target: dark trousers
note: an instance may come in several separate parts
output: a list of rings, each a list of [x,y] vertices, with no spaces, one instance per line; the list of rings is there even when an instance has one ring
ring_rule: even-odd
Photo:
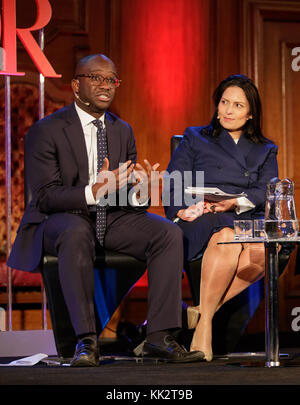
[[[104,244],[106,249],[117,251],[146,261],[148,272],[148,299],[147,334],[165,329],[181,327],[181,285],[183,265],[183,239],[182,232],[178,226],[162,217],[142,211],[128,211],[112,221],[108,221],[109,225],[106,231]],[[76,335],[92,332],[96,332],[94,306],[94,268],[95,250],[97,246],[94,223],[91,218],[69,213],[57,213],[49,215],[44,231],[44,248],[47,253],[58,256],[59,275],[62,289]]]

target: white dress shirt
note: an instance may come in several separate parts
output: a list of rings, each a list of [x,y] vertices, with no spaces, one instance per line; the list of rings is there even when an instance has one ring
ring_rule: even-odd
[[[87,154],[88,158],[89,180],[89,184],[85,188],[85,196],[87,205],[96,205],[97,203],[93,195],[92,186],[96,183],[98,174],[97,167],[97,130],[96,126],[91,122],[95,120],[93,116],[83,110],[75,103],[75,108],[78,114],[82,127],[85,139]],[[148,203],[148,201],[141,203],[137,200],[136,193],[132,193],[131,198],[131,206],[146,206]],[[102,123],[105,130],[105,113],[99,119]]]
[[[95,120],[95,117],[94,117],[83,110],[75,103],[75,107],[79,117],[82,127],[84,135],[85,140],[88,159],[89,179],[89,184],[85,188],[85,196],[87,205],[95,205],[96,201],[93,195],[92,191],[92,187],[96,182],[98,173],[97,172],[97,130],[96,126],[91,122]],[[105,115],[103,114],[99,119],[102,123],[105,129]]]

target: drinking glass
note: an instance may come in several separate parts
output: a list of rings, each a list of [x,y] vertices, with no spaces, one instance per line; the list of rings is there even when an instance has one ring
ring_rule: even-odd
[[[234,239],[237,240],[244,240],[249,239],[253,237],[253,221],[251,220],[235,220],[234,223]]]
[[[264,239],[265,237],[265,228],[264,230],[265,224],[265,220],[263,219],[255,219],[254,222],[254,238],[259,239]]]

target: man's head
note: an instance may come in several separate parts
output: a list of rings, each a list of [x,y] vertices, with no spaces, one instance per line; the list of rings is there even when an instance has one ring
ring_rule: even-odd
[[[75,72],[75,77],[71,83],[77,105],[81,108],[92,115],[98,118],[108,109],[113,100],[116,89],[120,84],[114,63],[105,55],[97,54],[85,57],[78,62]]]

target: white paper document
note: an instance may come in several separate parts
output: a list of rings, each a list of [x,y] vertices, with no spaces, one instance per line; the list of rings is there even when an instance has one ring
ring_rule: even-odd
[[[13,361],[7,364],[0,364],[0,366],[32,366],[36,364],[42,360],[43,359],[47,358],[49,356],[46,354],[40,353],[38,354],[20,359]]]
[[[204,196],[204,200],[215,201],[215,202],[228,199],[234,198],[247,197],[247,194],[243,192],[244,193],[234,194],[226,193],[221,190],[217,188],[203,187],[188,187],[185,189],[185,193],[190,194],[202,195]]]

